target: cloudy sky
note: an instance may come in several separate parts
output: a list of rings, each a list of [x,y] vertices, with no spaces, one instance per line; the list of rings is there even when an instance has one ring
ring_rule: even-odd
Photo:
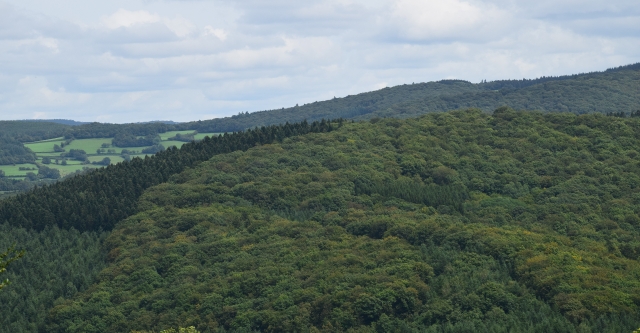
[[[157,120],[187,121],[232,115],[242,111],[254,111],[284,107],[369,91],[400,84],[454,78],[472,81],[546,76],[596,71],[640,61],[640,8],[636,0],[337,0],[219,0],[0,0],[0,119],[59,118],[117,123]]]

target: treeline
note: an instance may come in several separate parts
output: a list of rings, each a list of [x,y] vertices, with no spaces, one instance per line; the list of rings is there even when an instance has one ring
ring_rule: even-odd
[[[178,133],[174,136],[169,138],[169,140],[173,140],[187,142],[194,141],[195,139],[195,135],[199,132],[195,131],[194,132],[185,134],[182,134]]]
[[[89,138],[105,138],[122,137],[155,136],[156,134],[174,130],[175,125],[158,122],[152,123],[115,124],[97,123],[93,123],[74,127],[67,130],[64,134],[65,137],[70,138],[82,139]]]
[[[423,114],[445,110],[452,110],[472,107],[488,112],[505,105],[520,110],[535,110],[549,112],[568,112],[576,114],[601,113],[627,113],[635,111],[640,107],[640,96],[634,93],[640,86],[640,70],[633,70],[629,69],[615,72],[607,72],[592,74],[579,75],[574,78],[565,80],[554,80],[536,84],[521,88],[505,88],[496,90],[486,89],[480,89],[455,95],[446,95],[429,97],[419,100],[399,103],[390,108],[373,112],[363,118],[380,117],[399,117],[404,118],[413,117]]]
[[[481,83],[482,87],[489,90],[512,89],[516,89],[525,88],[533,85],[555,81],[562,81],[580,78],[593,78],[598,79],[600,74],[605,73],[613,73],[621,71],[636,70],[640,70],[640,63],[628,65],[608,69],[604,72],[595,72],[557,76],[544,76],[534,79],[510,80],[498,80],[487,82],[486,81]]]
[[[369,119],[376,117],[392,117],[405,118],[427,113],[467,108],[477,108],[490,112],[499,107],[506,105],[516,109],[555,112],[570,112],[578,114],[591,113],[628,112],[637,110],[640,105],[640,98],[636,92],[639,88],[640,64],[634,64],[600,72],[533,79],[513,80],[501,80],[476,84],[461,80],[446,80],[424,83],[406,84],[365,93],[292,107],[251,113],[240,112],[237,116],[186,123],[177,126],[182,130],[192,129],[204,132],[214,132],[237,131],[257,125],[268,125],[288,121],[314,120],[324,118]]]
[[[128,162],[111,165],[65,181],[36,189],[0,202],[0,221],[5,221],[12,225],[25,228],[41,230],[47,226],[55,225],[65,229],[74,228],[81,231],[94,230],[110,230],[119,221],[135,212],[137,199],[148,187],[167,181],[170,176],[218,154],[247,149],[254,146],[279,141],[286,137],[314,132],[332,131],[334,123],[323,120],[310,124],[306,122],[264,127],[205,139],[199,142],[186,144],[181,149],[171,148],[146,159],[135,158]]]
[[[35,154],[30,150],[22,145],[22,143],[11,137],[4,135],[0,135],[0,165],[20,164],[25,163],[34,163],[36,158]]]
[[[67,125],[50,122],[24,121],[0,121],[0,135],[7,136],[20,142],[30,142],[43,140],[63,136],[63,135],[67,129],[71,128],[71,126]]]
[[[156,134],[149,134],[143,137],[138,137],[131,133],[118,133],[112,140],[112,145],[119,147],[139,147],[156,145],[161,141],[160,137]]]

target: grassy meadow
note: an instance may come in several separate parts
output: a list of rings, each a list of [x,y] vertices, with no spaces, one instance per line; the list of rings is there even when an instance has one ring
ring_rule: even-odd
[[[29,143],[25,143],[24,146],[32,150],[35,154],[42,153],[55,153],[53,148],[55,144],[59,145],[66,140],[62,137],[58,138]]]
[[[10,177],[18,179],[23,179],[29,171],[37,174],[38,164],[42,164],[43,157],[47,157],[51,159],[51,163],[46,166],[59,170],[62,177],[83,169],[84,167],[97,168],[101,165],[85,164],[83,162],[71,159],[66,159],[66,165],[59,164],[55,164],[55,159],[62,161],[61,152],[54,152],[54,145],[61,145],[68,140],[62,137],[40,141],[27,143],[23,144],[36,154],[37,160],[35,164],[0,165],[0,170],[4,171],[6,177]],[[88,157],[89,162],[100,162],[106,157],[110,158],[111,164],[115,164],[124,161],[124,159],[121,154],[123,149],[134,152],[133,154],[129,154],[131,158],[138,157],[143,158],[148,154],[142,154],[141,151],[150,146],[120,148],[111,146],[112,138],[91,138],[87,139],[76,139],[67,144],[63,148],[67,153],[72,149],[76,149],[85,151]],[[168,139],[178,134],[184,135],[194,133],[193,129],[184,131],[172,131],[159,134],[161,139],[161,144],[166,148],[173,146],[180,148],[187,142],[172,140]],[[194,136],[195,140],[200,140],[207,136],[219,135],[221,133],[199,133]],[[20,167],[35,168],[35,170],[19,170]],[[98,149],[102,149],[106,152],[98,154]],[[110,146],[103,148],[103,144]],[[107,150],[112,150],[108,154]]]
[[[182,131],[169,131],[164,133],[160,133],[159,135],[162,141],[168,141],[169,139],[170,138],[176,136],[177,134],[186,135],[190,134],[194,132],[193,130],[184,130]]]

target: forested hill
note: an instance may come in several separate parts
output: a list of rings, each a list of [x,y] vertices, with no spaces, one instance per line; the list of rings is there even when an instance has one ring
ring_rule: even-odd
[[[6,134],[22,142],[42,140],[60,136],[80,138],[114,137],[118,132],[141,136],[175,130],[196,130],[202,132],[232,132],[267,125],[326,119],[368,119],[376,117],[390,117],[405,118],[431,112],[438,112],[473,107],[488,112],[505,105],[516,109],[554,112],[589,113],[630,113],[640,109],[640,63],[599,72],[533,79],[513,80],[501,80],[474,84],[463,80],[443,80],[435,82],[406,84],[365,93],[292,107],[255,112],[244,112],[234,116],[209,120],[180,123],[164,121],[130,124],[115,124],[83,123],[55,120],[49,122],[29,121],[0,121],[0,134]]]
[[[23,142],[33,141],[47,139],[59,136],[62,136],[65,131],[71,129],[70,125],[51,122],[39,121],[0,121],[0,136],[5,136],[18,141]]]
[[[569,112],[579,114],[596,112],[601,113],[629,113],[640,109],[640,63],[599,72],[553,77],[547,77],[531,80],[503,80],[474,84],[461,80],[445,80],[434,82],[402,85],[340,98],[287,108],[250,113],[242,113],[231,117],[181,124],[181,128],[198,130],[205,132],[219,132],[243,130],[249,127],[307,120],[319,120],[323,118],[368,119],[375,117],[396,117],[405,118],[426,113],[452,110],[473,107],[489,112],[501,106],[509,106],[515,109],[555,112]]]
[[[135,205],[135,214],[116,224],[105,242],[107,264],[94,285],[79,293],[65,293],[51,305],[43,332],[126,332],[194,325],[202,332],[630,332],[640,324],[640,164],[640,119],[588,114],[518,112],[502,107],[491,115],[478,110],[435,113],[408,120],[374,118],[370,122],[335,124],[333,132],[322,130],[216,156],[145,191]],[[34,210],[45,204],[46,191],[39,191],[24,202]],[[261,136],[255,133],[229,141],[237,143]],[[74,202],[60,197],[58,212]],[[85,197],[101,189],[87,184]],[[149,173],[164,163],[147,163]],[[132,205],[129,199],[115,204]]]

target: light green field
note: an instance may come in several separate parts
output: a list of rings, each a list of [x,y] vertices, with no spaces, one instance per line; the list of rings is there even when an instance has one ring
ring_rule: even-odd
[[[69,174],[76,172],[77,170],[81,170],[85,167],[91,168],[95,168],[99,167],[99,166],[88,164],[70,164],[65,166],[52,164],[48,167],[54,168],[60,171],[61,177],[63,177]]]
[[[186,134],[190,134],[194,132],[194,130],[186,130],[184,131],[171,131],[163,133],[160,133],[159,135],[162,141],[166,141],[170,138],[175,136],[177,134],[185,135]]]
[[[10,177],[24,177],[29,172],[33,172],[37,174],[38,170],[37,166],[34,164],[18,164],[14,165],[0,165],[0,170],[2,170],[5,172],[5,176]],[[36,168],[36,170],[19,170],[20,167]]]
[[[138,157],[143,158],[148,155],[139,153],[149,146],[139,147],[129,147],[125,148],[115,147],[102,148],[103,143],[111,144],[112,138],[93,138],[91,139],[78,139],[74,140],[69,144],[63,147],[67,153],[70,149],[77,149],[84,150],[87,154],[90,162],[98,162],[107,157],[111,159],[111,164],[115,164],[124,161],[121,155],[123,149],[131,150],[138,153],[130,154],[131,158]],[[37,162],[41,163],[43,157],[49,157],[53,162],[45,166],[59,170],[62,176],[70,174],[83,169],[82,167],[97,168],[102,166],[87,164],[83,164],[82,162],[70,159],[67,160],[67,165],[55,164],[54,159],[62,159],[59,152],[54,152],[53,148],[54,144],[60,144],[66,141],[63,137],[29,143],[24,145],[37,154]],[[166,148],[173,146],[180,148],[187,142],[171,140],[167,139],[178,134],[190,134],[194,132],[193,130],[187,130],[185,131],[172,131],[160,134],[161,140],[161,144]],[[20,171],[19,166],[37,168],[36,164],[22,164],[14,166],[8,165],[4,166],[0,166],[0,169],[5,171],[5,175],[9,177],[24,177],[28,171]],[[221,135],[219,133],[199,133],[194,136],[194,140],[201,140],[207,136]],[[104,149],[105,153],[97,155],[97,149]],[[114,149],[114,153],[106,153],[107,149]],[[37,170],[31,171],[37,173]]]
[[[47,140],[43,141],[40,141],[32,143],[28,143],[24,144],[24,146],[30,149],[37,154],[42,153],[55,153],[53,148],[55,143],[56,144],[60,145],[61,143],[65,141],[64,138],[58,138],[56,139]]]
[[[110,147],[112,138],[93,138],[91,139],[80,139],[74,140],[68,145],[63,148],[67,151],[73,149],[77,149],[84,150],[88,154],[95,154],[97,150],[102,148],[101,146],[104,142],[109,145],[109,148],[103,148],[105,149],[116,149],[117,153],[119,153],[118,148]]]
[[[199,133],[195,135],[194,138],[196,141],[204,139],[207,136],[211,137],[216,136],[218,136],[224,133]]]

